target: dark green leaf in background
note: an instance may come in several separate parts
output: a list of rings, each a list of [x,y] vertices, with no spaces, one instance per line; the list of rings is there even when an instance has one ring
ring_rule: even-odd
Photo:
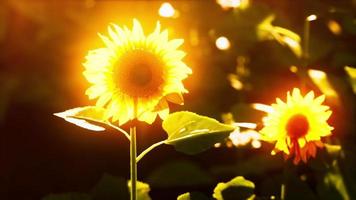
[[[167,188],[171,187],[194,186],[209,185],[213,183],[213,179],[206,170],[200,167],[193,162],[189,161],[173,161],[175,162],[170,162],[166,164],[163,164],[158,168],[151,173],[148,178],[148,182],[155,187],[163,187]]]
[[[255,195],[254,194],[254,190],[255,186],[254,183],[248,180],[241,176],[238,176],[228,182],[224,183],[220,183],[216,186],[214,190],[213,197],[217,199],[218,200],[242,200],[253,199]]]

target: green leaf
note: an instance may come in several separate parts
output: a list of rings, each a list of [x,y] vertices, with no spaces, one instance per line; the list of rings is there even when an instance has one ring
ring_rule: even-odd
[[[254,183],[248,180],[244,179],[244,177],[240,176],[239,176],[226,183],[221,182],[216,186],[214,190],[213,197],[218,200],[240,200],[253,199],[255,196],[253,192],[253,191],[255,187]]]
[[[138,181],[137,182],[137,186],[136,184],[137,188],[136,190],[137,192],[137,200],[151,200],[151,197],[149,195],[150,188],[149,184]],[[130,192],[131,185],[131,181],[128,181],[128,188]]]
[[[191,200],[190,195],[191,197],[190,193],[186,193],[179,195],[177,198],[177,200]]]
[[[349,200],[351,199],[347,190],[344,179],[340,170],[337,160],[334,160],[331,165],[328,169],[327,173],[322,175],[321,180],[322,184],[318,184],[318,192],[321,198],[321,199],[330,200],[338,200],[336,199],[345,200]]]
[[[213,179],[211,175],[204,169],[191,161],[187,161],[181,160],[183,161],[175,161],[167,163],[162,164],[149,175],[147,182],[149,182],[151,186],[165,188],[188,187],[207,186],[213,184]]]
[[[211,147],[216,143],[223,141],[234,129],[234,127],[229,125],[223,124],[214,119],[196,114],[191,112],[183,111],[171,114],[164,120],[162,124],[163,128],[168,134],[168,138],[165,143],[174,146],[177,151],[183,152],[189,154],[194,154],[199,153]]]
[[[80,193],[67,193],[63,194],[51,194],[41,199],[44,200],[91,200],[93,199],[89,196],[91,195]]]
[[[188,192],[183,194],[182,194],[177,197],[177,200],[208,200],[210,199],[203,194],[198,192],[194,192],[190,193]]]
[[[301,47],[301,43],[300,45],[301,40],[300,36],[294,32],[288,29],[281,27],[272,25],[273,20],[274,22],[275,16],[272,14],[268,16],[257,26],[257,35],[260,40],[275,40],[282,45],[287,46],[297,57],[301,57],[302,52]]]
[[[345,66],[345,70],[349,76],[350,78],[350,82],[354,93],[356,94],[356,68],[352,68],[352,67]]]
[[[64,111],[65,112],[55,113],[54,115],[62,118],[69,122],[81,127],[87,129],[95,131],[104,131],[105,129],[104,127],[100,126],[97,125],[100,124],[104,124],[109,125],[107,121],[104,117],[105,109],[98,107],[92,106],[89,106],[85,107],[80,107]]]

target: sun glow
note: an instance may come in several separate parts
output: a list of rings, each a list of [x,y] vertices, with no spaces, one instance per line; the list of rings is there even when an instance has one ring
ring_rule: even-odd
[[[215,43],[217,48],[220,50],[227,50],[229,49],[231,45],[229,40],[226,37],[222,36],[218,38],[217,38]]]
[[[169,110],[167,101],[179,104],[183,104],[183,99],[182,94],[188,92],[184,87],[181,81],[193,72],[182,60],[186,52],[176,49],[183,44],[183,39],[168,40],[168,30],[161,31],[160,24],[158,23],[153,33],[146,36],[139,22],[134,19],[132,31],[125,26],[123,28],[113,24],[108,28],[109,36],[99,35],[105,44],[104,48],[97,49],[90,51],[86,57],[84,77],[93,85],[85,91],[90,99],[97,99],[96,106],[106,108],[105,118],[111,118],[113,122],[119,121],[120,126],[130,120],[136,118],[141,121],[152,123],[158,114],[163,119],[169,114]]]
[[[178,15],[178,13],[170,3],[166,2],[164,3],[162,3],[160,7],[158,12],[161,17],[169,18],[173,17],[177,17]]]

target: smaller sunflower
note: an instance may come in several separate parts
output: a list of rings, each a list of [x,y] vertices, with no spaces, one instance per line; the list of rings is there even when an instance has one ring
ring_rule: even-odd
[[[329,109],[329,107],[322,104],[325,99],[324,95],[314,98],[314,92],[312,91],[303,97],[299,89],[294,88],[291,94],[287,92],[287,101],[285,102],[278,98],[276,100],[276,104],[272,104],[272,109],[264,120],[264,127],[260,132],[262,135],[262,140],[270,142],[276,142],[275,148],[272,152],[272,154],[281,151],[285,154],[286,159],[294,156],[294,164],[298,164],[301,160],[305,163],[311,157],[315,157],[317,148],[324,147],[321,138],[331,135],[333,128],[326,122],[332,113]]]

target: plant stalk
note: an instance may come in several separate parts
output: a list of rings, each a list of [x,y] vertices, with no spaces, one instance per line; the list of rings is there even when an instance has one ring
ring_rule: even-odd
[[[281,191],[280,198],[281,200],[285,200],[285,195],[286,187],[285,183],[282,183],[281,187]]]
[[[286,194],[287,185],[288,177],[288,163],[285,163],[283,169],[283,177],[282,181],[283,181],[281,185],[280,199],[283,200],[285,200]]]
[[[137,180],[137,173],[136,152],[136,126],[134,126],[130,128],[130,174],[131,186],[130,199],[132,200],[136,200],[137,198],[136,190]]]
[[[136,133],[137,107],[137,99],[135,99],[134,102],[134,117],[132,121],[131,122],[132,124],[130,128],[130,177],[131,183],[130,200],[137,200],[137,164],[136,160],[137,154]]]

